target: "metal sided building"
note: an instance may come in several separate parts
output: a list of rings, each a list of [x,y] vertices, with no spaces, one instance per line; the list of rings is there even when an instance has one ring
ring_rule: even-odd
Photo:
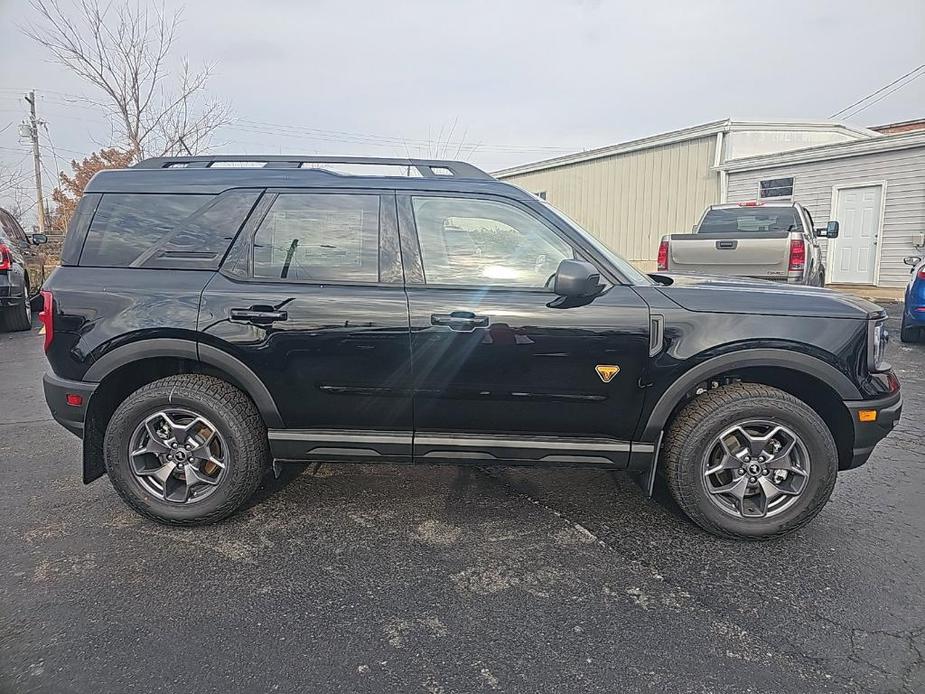
[[[840,237],[827,242],[826,254],[827,283],[900,287],[909,281],[909,267],[903,264],[903,257],[922,254],[925,244],[925,130],[880,136],[876,138],[729,161],[721,166],[727,180],[729,202],[772,198],[797,200],[808,209],[818,227],[833,219],[840,222]]]
[[[689,232],[708,205],[724,201],[727,188],[726,171],[723,166],[736,159],[833,143],[851,142],[881,136],[876,132],[832,122],[745,122],[726,119],[641,139],[510,168],[494,173],[496,177],[519,186],[546,199],[578,222],[610,247],[645,270],[655,270],[658,243],[663,234]]]

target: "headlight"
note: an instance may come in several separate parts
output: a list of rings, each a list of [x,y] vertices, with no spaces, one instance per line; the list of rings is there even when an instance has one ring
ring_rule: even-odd
[[[883,370],[885,353],[889,340],[889,333],[886,329],[884,320],[878,321],[871,321],[869,334],[868,365],[870,371],[874,372]]]

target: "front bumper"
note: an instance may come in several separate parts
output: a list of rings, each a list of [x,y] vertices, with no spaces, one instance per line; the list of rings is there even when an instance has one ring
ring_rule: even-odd
[[[897,391],[892,395],[875,400],[844,402],[850,413],[854,428],[854,446],[851,459],[848,464],[840,469],[851,469],[856,468],[866,463],[876,445],[893,430],[900,419],[902,408],[901,392]],[[873,421],[861,422],[858,413],[862,410],[876,410],[876,419]]]
[[[89,401],[98,384],[64,379],[49,371],[43,376],[43,384],[46,401],[53,417],[58,423],[79,437],[83,437],[85,417]],[[67,401],[67,395],[79,395],[82,402],[78,405],[70,405]]]

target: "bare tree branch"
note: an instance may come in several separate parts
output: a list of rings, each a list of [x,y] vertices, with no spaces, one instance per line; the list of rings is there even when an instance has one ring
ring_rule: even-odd
[[[187,60],[181,60],[179,74],[172,76],[167,62],[182,18],[179,11],[169,15],[163,5],[149,5],[137,0],[73,0],[66,10],[60,0],[30,0],[38,19],[24,28],[26,34],[48,50],[56,61],[102,91],[107,97],[106,111],[123,146],[138,160],[148,156],[175,154],[185,150],[183,143],[193,152],[209,149],[214,131],[230,122],[230,110],[226,104],[205,99],[206,85],[214,67],[209,64],[197,72],[192,71]]]

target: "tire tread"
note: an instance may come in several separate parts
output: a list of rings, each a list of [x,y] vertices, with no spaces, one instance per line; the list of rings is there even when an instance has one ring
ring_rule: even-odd
[[[680,411],[668,428],[664,443],[664,473],[672,496],[687,516],[704,529],[713,534],[731,539],[770,540],[792,533],[809,523],[822,509],[832,492],[836,479],[835,473],[828,475],[824,482],[821,497],[822,501],[802,515],[782,526],[777,531],[758,536],[735,532],[719,525],[702,513],[695,497],[688,477],[691,473],[690,466],[681,458],[685,443],[701,422],[721,408],[741,406],[744,399],[751,404],[757,401],[763,401],[794,408],[806,415],[805,423],[815,429],[831,447],[830,455],[837,456],[834,441],[828,428],[820,417],[802,401],[790,394],[773,387],[762,384],[742,382],[721,386],[693,399]],[[699,475],[699,469],[692,472]]]
[[[142,386],[126,399],[115,412],[107,428],[107,440],[109,430],[118,417],[123,416],[137,403],[163,394],[164,389],[181,389],[200,397],[208,398],[222,407],[231,410],[231,419],[223,424],[230,429],[240,429],[236,436],[240,449],[234,463],[242,469],[243,478],[221,505],[205,514],[192,518],[171,518],[152,512],[150,508],[139,501],[137,496],[113,474],[110,454],[105,456],[107,470],[116,490],[125,502],[138,513],[156,522],[177,526],[194,526],[210,524],[228,517],[251,497],[257,489],[265,472],[270,453],[265,424],[252,400],[237,388],[219,378],[197,374],[182,374],[164,378]]]

